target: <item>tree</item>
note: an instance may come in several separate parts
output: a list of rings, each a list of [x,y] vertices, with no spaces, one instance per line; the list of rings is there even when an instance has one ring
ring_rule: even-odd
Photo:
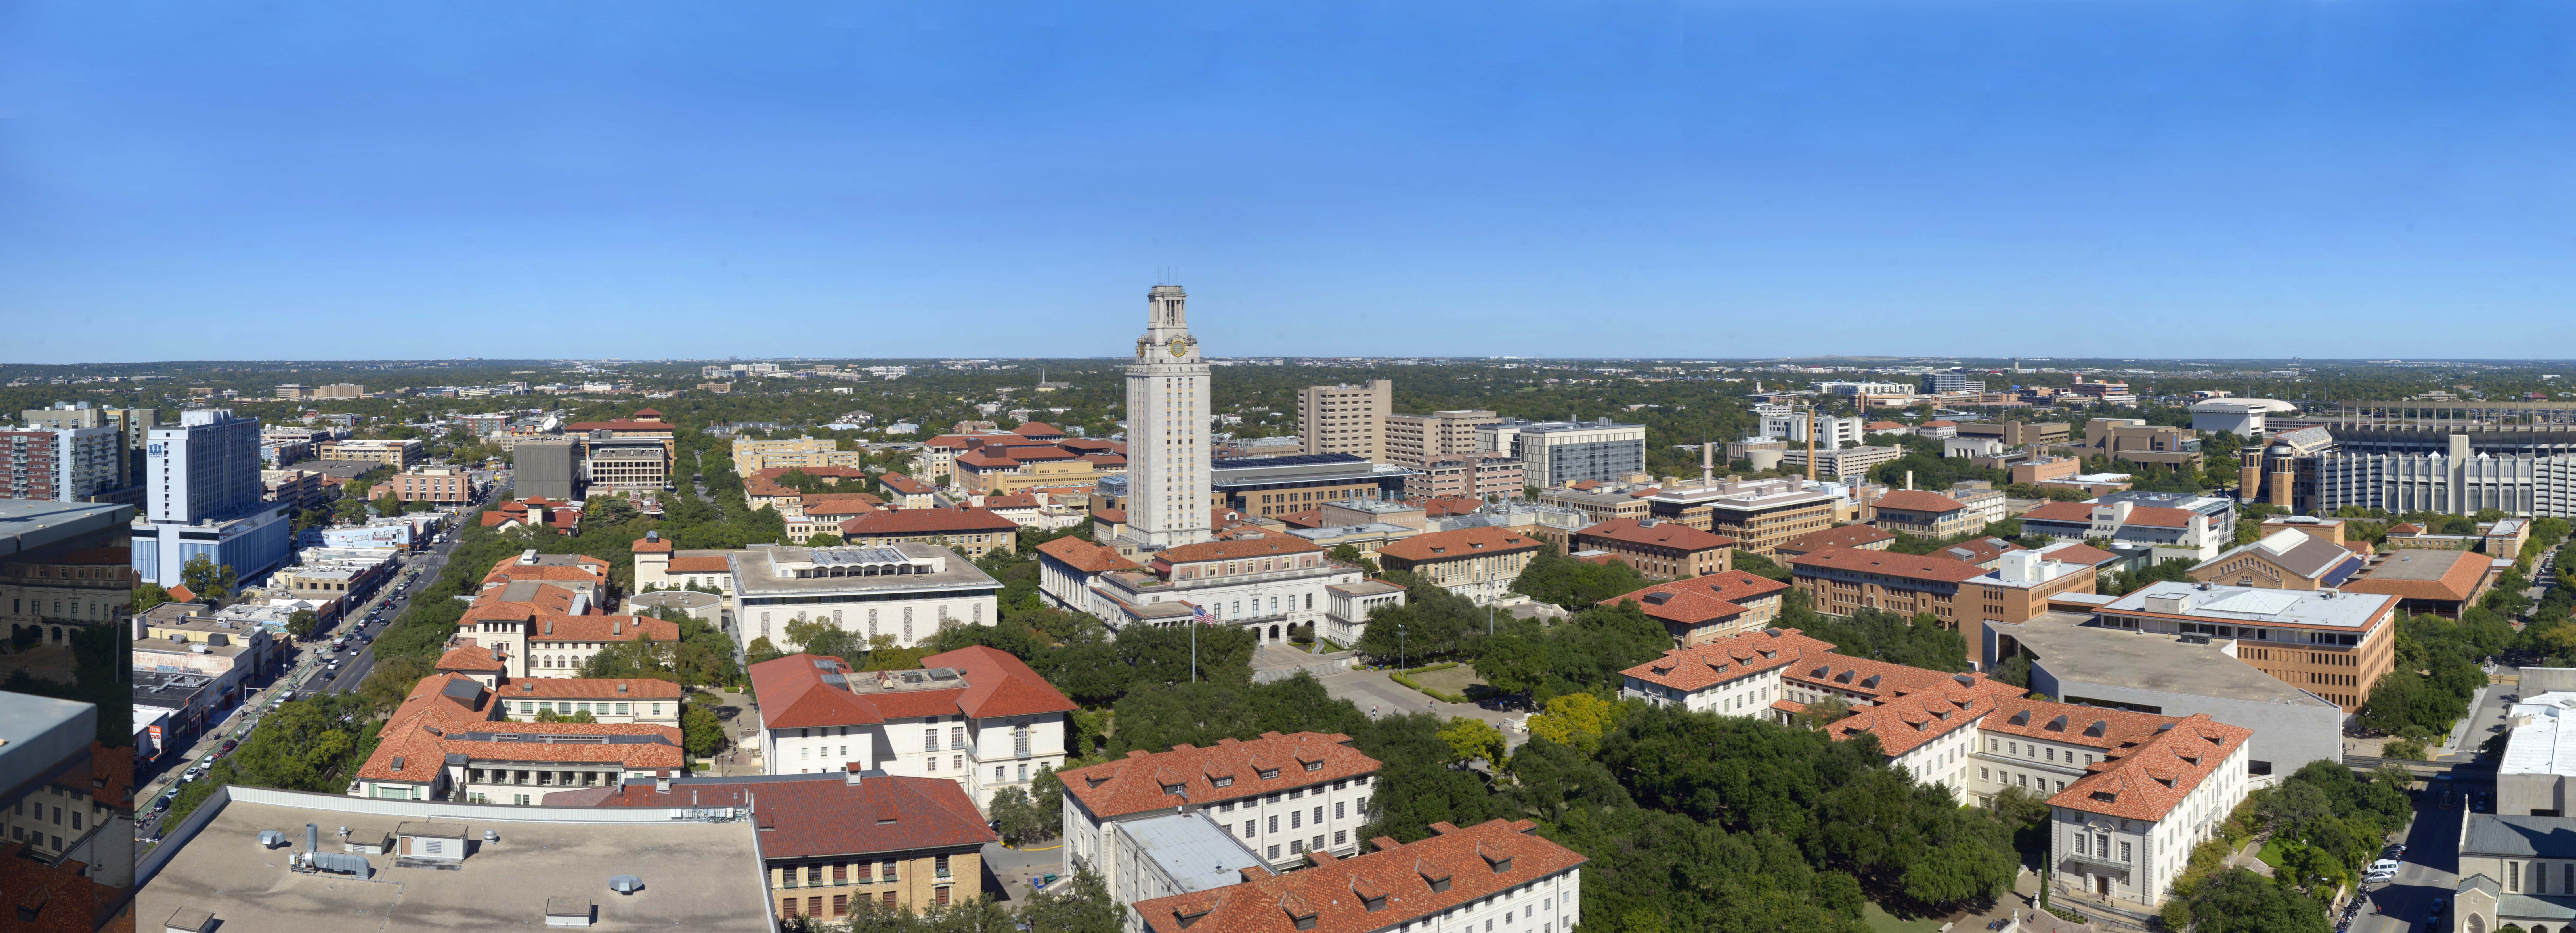
[[[199,554],[188,559],[182,570],[182,583],[200,598],[215,603],[230,595],[237,581],[234,569],[229,564],[217,565],[206,554]]]
[[[595,714],[586,710],[567,714],[557,712],[550,708],[539,711],[534,721],[542,723],[570,723],[593,724],[597,722]]]
[[[1382,572],[1375,561],[1362,553],[1356,546],[1345,543],[1335,547],[1328,552],[1326,557],[1331,560],[1359,567],[1369,576],[1377,576]]]
[[[1478,719],[1466,717],[1455,717],[1437,734],[1450,748],[1449,761],[1454,763],[1484,760],[1490,768],[1499,766],[1504,753],[1505,739],[1501,732],[1490,724]]]
[[[1124,925],[1125,909],[1111,900],[1104,881],[1085,865],[1066,883],[1058,885],[1056,891],[1034,892],[1018,913],[1018,918],[1034,933],[1120,933]]]
[[[1598,564],[1542,551],[1528,563],[1511,587],[1513,591],[1572,610],[1584,609],[1645,587],[1649,581],[1626,562],[1614,561]]]
[[[1616,726],[1625,708],[1589,694],[1577,693],[1554,698],[1547,702],[1547,712],[1529,717],[1528,728],[1531,733],[1588,754],[1597,749],[1603,736]]]
[[[1062,822],[1062,807],[1065,788],[1053,765],[1041,765],[1031,780],[1030,793],[1040,821],[1049,826],[1060,826]]]
[[[361,698],[371,714],[388,713],[400,706],[421,681],[436,673],[434,660],[419,656],[404,655],[389,657],[378,657],[373,668],[354,694]]]
[[[1791,725],[1810,731],[1820,731],[1825,727],[1850,715],[1851,708],[1845,700],[1839,697],[1830,697],[1824,700],[1808,704],[1791,718]]]
[[[988,807],[990,817],[1005,842],[1016,846],[1053,836],[1057,825],[1042,821],[1030,796],[1025,789],[1015,785],[1007,785],[996,791]]]
[[[318,614],[308,609],[300,609],[291,613],[287,621],[287,632],[297,640],[309,639],[319,624]]]
[[[684,751],[691,755],[703,758],[712,756],[726,749],[730,743],[719,716],[702,694],[693,694],[682,710],[680,719]]]
[[[133,588],[130,602],[132,614],[140,615],[159,605],[169,602],[170,597],[166,589],[158,584],[144,581]]]
[[[332,507],[332,518],[338,523],[351,525],[362,524],[369,518],[366,502],[360,496],[344,491],[344,496]]]
[[[826,532],[816,532],[809,537],[805,544],[809,548],[829,548],[841,546],[847,542],[839,535]]]

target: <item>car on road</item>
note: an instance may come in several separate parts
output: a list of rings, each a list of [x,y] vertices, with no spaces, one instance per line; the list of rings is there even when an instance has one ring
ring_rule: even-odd
[[[151,810],[156,813],[165,812],[170,807],[172,800],[172,795],[165,795],[155,800]]]
[[[324,681],[330,681],[336,679],[336,670],[326,670],[320,675],[320,679]]]
[[[221,743],[219,754],[224,753],[228,753],[236,748],[238,744],[236,740],[227,739]]]
[[[2392,858],[2384,858],[2369,865],[2366,873],[2393,872],[2402,867],[2402,862]]]

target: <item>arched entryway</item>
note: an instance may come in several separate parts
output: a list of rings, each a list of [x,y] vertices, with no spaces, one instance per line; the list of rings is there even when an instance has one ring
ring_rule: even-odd
[[[1281,626],[1275,624],[1269,627],[1269,640],[1274,641],[1282,640]]]

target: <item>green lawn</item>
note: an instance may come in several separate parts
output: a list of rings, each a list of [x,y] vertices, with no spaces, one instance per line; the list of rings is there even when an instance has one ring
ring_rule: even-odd
[[[1865,902],[1864,920],[1875,933],[1938,933],[1941,925],[1939,921],[1927,918],[1908,920],[1899,919],[1888,913],[1874,902]]]
[[[1478,677],[1471,666],[1462,665],[1451,668],[1408,676],[1427,687],[1456,695],[1467,695],[1469,686],[1484,686],[1484,681]]]
[[[2264,845],[2257,853],[2258,859],[2271,866],[2277,871],[2281,866],[2284,856],[2279,839],[2268,839]]]

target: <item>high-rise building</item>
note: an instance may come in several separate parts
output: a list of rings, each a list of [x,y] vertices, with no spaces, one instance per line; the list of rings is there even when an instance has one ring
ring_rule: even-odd
[[[81,502],[123,487],[122,438],[113,426],[0,431],[0,498]]]
[[[1348,453],[1375,462],[1384,462],[1384,422],[1391,409],[1391,381],[1380,379],[1363,385],[1345,384],[1309,386],[1300,390],[1298,401],[1300,454]]]
[[[1128,476],[1127,535],[1140,549],[1153,550],[1205,541],[1211,537],[1210,458],[1207,435],[1209,412],[1209,369],[1187,327],[1184,291],[1179,286],[1159,285],[1149,290],[1149,326],[1136,343],[1136,362],[1127,367]]]
[[[23,410],[21,419],[26,427],[32,429],[67,429],[111,427],[118,431],[122,439],[117,452],[116,479],[109,488],[116,489],[142,485],[142,452],[146,442],[146,433],[155,423],[156,410],[152,409],[96,408],[86,402],[56,403],[48,408]],[[134,499],[128,504],[140,504],[140,499]]]
[[[1985,392],[1985,381],[1968,379],[1965,374],[1954,371],[1936,371],[1923,375],[1921,382],[1921,388],[1924,393],[1931,394],[1973,392]]]
[[[558,502],[577,501],[582,498],[579,468],[578,440],[530,440],[518,442],[513,452],[513,496],[519,498],[542,498]]]
[[[1434,461],[1471,456],[1479,452],[1476,442],[1476,428],[1499,424],[1503,419],[1491,410],[1444,410],[1425,415],[1388,414],[1383,419],[1383,462],[1420,468]]]
[[[145,517],[134,523],[133,566],[144,580],[167,585],[180,582],[186,561],[202,554],[217,564],[231,567],[240,581],[247,582],[282,564],[292,543],[287,517],[292,504],[263,501],[261,426],[257,418],[238,418],[222,408],[184,411],[179,425],[152,427],[147,444]]]

